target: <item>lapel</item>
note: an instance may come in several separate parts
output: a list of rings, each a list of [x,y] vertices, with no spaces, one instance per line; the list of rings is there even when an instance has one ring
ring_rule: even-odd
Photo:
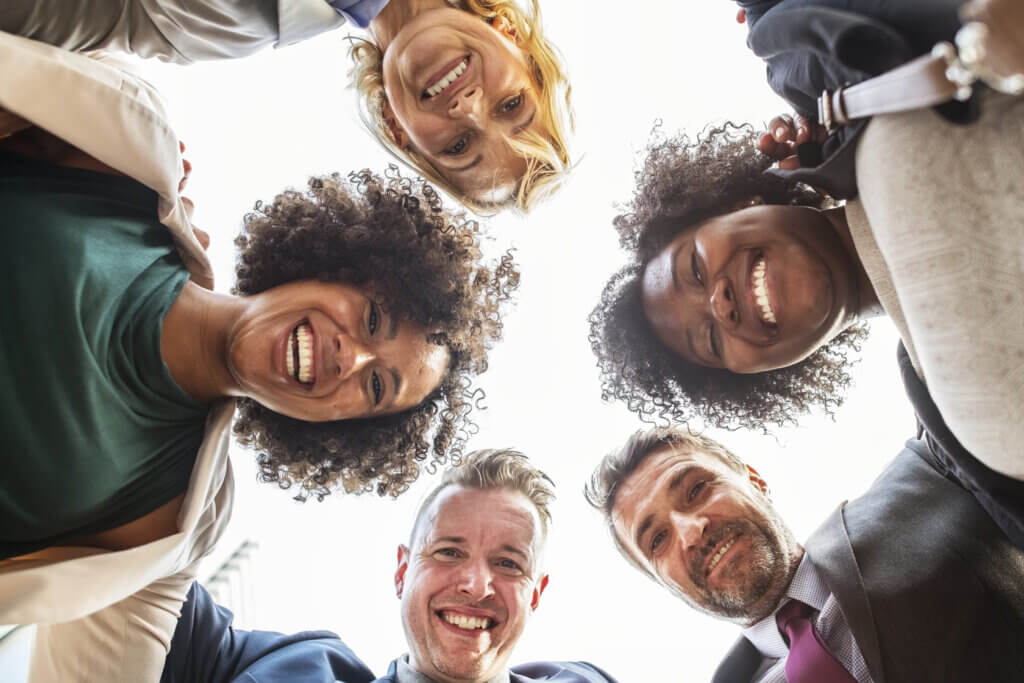
[[[761,664],[763,658],[760,653],[749,640],[741,636],[734,644],[716,670],[712,679],[712,683],[735,683],[752,681],[755,673]]]
[[[5,110],[0,120],[0,136],[19,130],[27,122],[37,125],[94,157],[105,164],[156,191],[159,197],[157,210],[160,221],[172,231],[185,264],[198,284],[212,289],[213,272],[204,250],[194,235],[187,211],[178,194],[178,184],[183,172],[177,136],[170,124],[162,99],[157,91],[143,79],[125,71],[126,62],[104,57],[91,58],[0,31],[0,110]]]
[[[844,516],[845,502],[833,512],[805,544],[805,550],[820,575],[837,600],[875,683],[885,683],[879,639],[869,598],[847,530]]]
[[[392,660],[389,666],[387,673],[382,677],[374,681],[373,683],[393,683],[396,681],[397,673],[397,660]]]

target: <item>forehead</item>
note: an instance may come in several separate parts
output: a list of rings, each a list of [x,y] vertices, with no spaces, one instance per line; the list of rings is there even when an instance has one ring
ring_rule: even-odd
[[[418,537],[425,545],[438,538],[462,538],[471,543],[481,543],[487,545],[514,545],[528,547],[540,540],[542,535],[539,514],[532,502],[521,492],[506,488],[480,489],[467,488],[460,485],[449,485],[439,493],[422,515],[417,531]]]
[[[655,451],[641,462],[639,467],[622,482],[616,495],[613,511],[613,522],[621,533],[635,525],[646,508],[657,500],[680,474],[698,470],[714,471],[731,477],[733,470],[716,455],[699,450],[681,449],[672,445],[666,445]]]

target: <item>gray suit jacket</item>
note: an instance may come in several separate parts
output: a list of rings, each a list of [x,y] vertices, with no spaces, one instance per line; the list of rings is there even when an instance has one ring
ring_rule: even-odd
[[[838,601],[875,683],[961,683],[972,680],[993,683],[1020,681],[1024,670],[1024,553],[1010,542],[969,492],[937,472],[929,463],[930,454],[922,441],[911,441],[863,496],[841,505],[808,540],[804,550]],[[762,658],[746,638],[739,639],[712,678],[715,683],[750,682]]]
[[[195,61],[243,57],[271,45],[280,48],[343,25],[347,15],[340,14],[325,0],[206,0],[185,3],[180,0],[18,0],[3,0],[0,4],[0,30],[77,51],[102,49],[133,53],[141,57],[157,57],[165,61],[187,64]],[[359,3],[355,0],[335,0],[342,9]]]

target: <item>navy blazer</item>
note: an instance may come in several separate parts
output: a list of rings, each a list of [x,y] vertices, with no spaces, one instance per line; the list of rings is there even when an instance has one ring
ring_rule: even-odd
[[[397,664],[392,662],[387,675],[378,679],[364,663],[334,633],[327,631],[310,631],[289,635],[273,632],[236,630],[231,625],[234,616],[229,610],[218,605],[200,584],[194,583],[189,592],[174,634],[160,683],[270,683],[274,682],[305,683],[393,683]],[[529,683],[533,681],[554,681],[558,683],[616,683],[615,679],[592,665],[582,662],[534,662],[512,668],[511,683]]]
[[[972,494],[946,473],[935,469],[924,441],[911,441],[863,496],[841,505],[805,543],[805,551],[840,606],[875,683],[984,681],[988,683],[1020,682],[1024,660],[1024,552],[1014,546]],[[750,682],[762,659],[747,639],[741,637],[715,673],[714,683]]]

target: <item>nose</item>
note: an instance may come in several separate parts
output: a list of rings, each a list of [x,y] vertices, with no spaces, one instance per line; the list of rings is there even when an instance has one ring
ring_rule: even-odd
[[[464,117],[469,119],[479,125],[481,119],[482,91],[480,87],[476,86],[472,86],[463,91],[453,100],[449,106],[449,114],[454,117]]]
[[[702,538],[708,522],[707,518],[702,515],[690,514],[674,511],[670,513],[670,521],[675,530],[684,548],[688,549],[702,542]]]
[[[736,327],[739,318],[735,293],[727,278],[722,277],[715,281],[710,300],[712,314],[720,325],[728,329]]]
[[[457,588],[458,592],[475,602],[481,601],[487,598],[493,593],[491,568],[487,561],[482,559],[481,561],[468,561],[463,563],[459,569],[459,574],[457,578]]]
[[[336,373],[341,380],[345,380],[351,376],[357,374],[375,358],[374,354],[368,349],[357,341],[339,334],[335,339],[334,353],[336,366]]]

